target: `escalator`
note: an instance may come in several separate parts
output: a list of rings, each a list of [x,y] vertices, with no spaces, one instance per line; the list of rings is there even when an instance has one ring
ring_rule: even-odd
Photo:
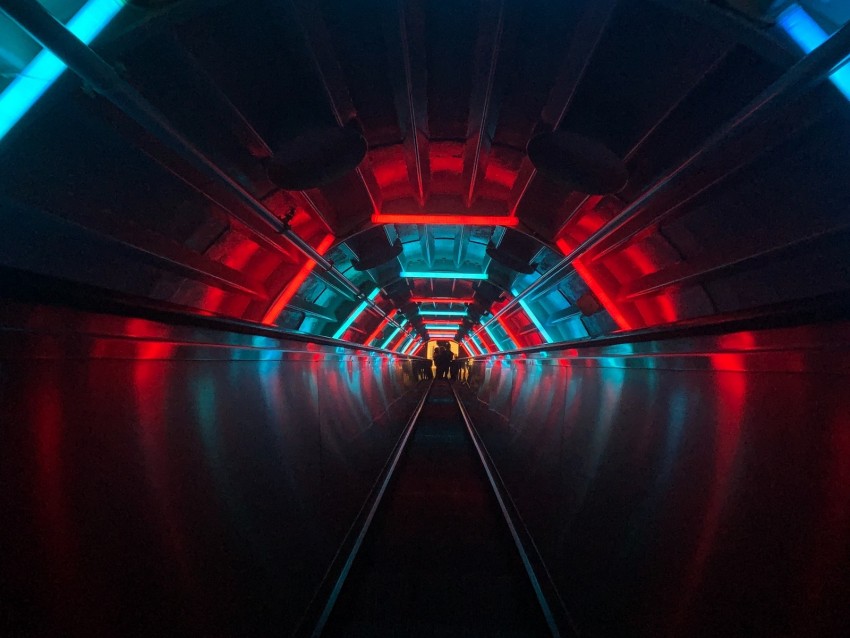
[[[411,421],[409,441],[398,450],[398,465],[386,475],[386,493],[375,506],[375,515],[343,585],[338,588],[338,596],[328,607],[327,622],[313,633],[329,636],[538,636],[552,635],[541,607],[479,455],[464,424],[459,404],[449,384],[438,380],[432,384],[418,413]]]

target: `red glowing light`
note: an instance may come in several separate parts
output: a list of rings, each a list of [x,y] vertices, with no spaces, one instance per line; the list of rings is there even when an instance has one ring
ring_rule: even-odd
[[[450,304],[457,303],[457,304],[468,303],[473,303],[473,298],[448,298],[426,297],[414,297],[410,300],[416,303]]]
[[[517,348],[522,347],[523,344],[515,334],[509,327],[507,323],[503,317],[497,317],[498,322],[506,333],[513,343]]]
[[[393,309],[379,324],[377,328],[363,341],[363,344],[368,345],[372,343],[376,339],[378,335],[385,327],[395,314],[396,314],[397,310]]]
[[[301,269],[278,296],[266,312],[261,322],[268,325],[274,325],[274,323],[312,271],[316,264],[314,260],[308,260]],[[328,250],[334,241],[334,235],[328,234],[315,249],[321,256]]]
[[[371,221],[376,224],[416,224],[473,226],[477,225],[488,226],[496,225],[507,226],[517,226],[519,222],[517,217],[499,216],[457,215],[443,215],[435,214],[431,215],[409,214],[379,214],[372,215]]]
[[[587,268],[583,266],[579,260],[574,260],[572,264],[578,274],[587,285],[602,305],[608,312],[620,329],[627,330],[633,329],[631,323],[626,319],[609,294],[604,290],[596,279]],[[562,250],[561,239],[557,243]]]

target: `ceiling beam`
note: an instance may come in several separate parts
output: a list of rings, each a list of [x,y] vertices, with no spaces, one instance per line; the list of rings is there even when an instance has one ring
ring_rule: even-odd
[[[94,90],[98,92],[210,182],[215,184],[239,205],[227,210],[232,215],[241,219],[256,237],[277,248],[284,255],[290,255],[289,245],[316,262],[319,271],[318,276],[331,286],[336,286],[365,301],[382,316],[387,316],[382,309],[293,230],[289,226],[188,140],[162,113],[133,87],[122,78],[118,72],[92,49],[77,38],[36,0],[0,0],[0,9],[43,46],[59,58]]]
[[[328,31],[316,2],[312,0],[290,0],[291,9],[304,38],[304,42],[317,75],[325,92],[334,117],[338,125],[342,127],[358,121],[358,116],[346,82],[344,73],[337,58]],[[375,214],[380,213],[382,206],[380,188],[367,162],[362,162],[355,171],[368,196]]]
[[[416,1],[397,0],[384,13],[384,31],[388,49],[389,75],[392,83],[399,126],[403,136],[403,151],[414,195],[421,207],[425,206],[430,186],[430,169],[427,115],[427,69],[423,11]]]
[[[850,52],[850,22],[842,27],[825,42],[792,67],[718,128],[707,140],[686,159],[651,185],[628,206],[599,228],[573,249],[558,263],[514,297],[475,332],[481,332],[485,326],[511,311],[531,294],[548,286],[571,267],[573,261],[598,245],[629,222],[634,216],[664,195],[668,194],[690,176],[701,173],[707,164],[724,161],[724,150],[737,143],[747,134],[775,118],[808,94],[845,61]],[[779,127],[778,134],[784,134],[788,131]]]
[[[502,87],[497,85],[497,70],[499,58],[502,51],[508,0],[484,0],[480,9],[481,20],[477,42],[470,101],[466,140],[463,157],[463,189],[466,207],[471,207],[474,202],[478,185],[484,177],[491,147],[497,124]],[[515,7],[516,3],[511,2],[511,7]]]
[[[564,59],[564,63],[559,71],[532,136],[556,130],[560,125],[568,112],[578,88],[592,59],[594,53],[605,31],[617,0],[597,0],[589,3],[571,38],[569,49]],[[522,161],[511,195],[512,204],[510,208],[510,216],[516,216],[520,205],[536,175],[536,170],[526,155]]]

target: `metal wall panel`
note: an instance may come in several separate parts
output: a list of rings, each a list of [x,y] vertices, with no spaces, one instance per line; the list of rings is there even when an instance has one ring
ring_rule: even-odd
[[[850,414],[850,332],[843,326],[738,333],[724,336],[581,348],[475,361],[465,398],[478,428],[567,605],[585,635],[640,636],[816,636],[846,635],[850,622]],[[512,387],[508,406],[490,386]]]
[[[43,309],[25,312],[7,305],[0,336],[0,412],[3,447],[0,483],[2,589],[0,593],[0,632],[4,635],[159,635],[166,627],[171,635],[284,635],[293,629],[384,462],[418,396],[406,360],[351,349],[194,328],[179,328],[149,321]]]

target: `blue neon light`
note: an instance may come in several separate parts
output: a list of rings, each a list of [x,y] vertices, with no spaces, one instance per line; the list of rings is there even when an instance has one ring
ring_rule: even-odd
[[[0,140],[20,120],[66,69],[66,65],[50,51],[42,50],[18,75],[15,79],[0,95]],[[68,30],[84,43],[89,44],[102,31],[124,6],[123,0],[90,0],[73,16],[66,26]]]
[[[491,327],[484,325],[485,330],[491,338],[499,350],[504,350],[505,348],[502,341],[497,338],[494,333],[490,328]]]
[[[401,330],[401,328],[397,327],[380,347],[382,349],[386,349],[389,344],[396,336]]]
[[[472,341],[480,351],[482,355],[488,353],[488,350],[482,343],[474,333],[471,333],[470,336]]]
[[[829,36],[809,14],[798,4],[793,4],[778,16],[778,24],[797,44],[807,54],[814,50],[827,40]],[[843,95],[850,101],[850,66],[846,65],[831,74],[830,79]]]
[[[439,331],[448,331],[452,328],[460,325],[460,321],[456,323],[450,324],[435,325],[437,324],[426,324],[425,327],[427,329],[431,329]]]
[[[552,343],[553,340],[543,327],[541,323],[533,313],[526,302],[522,299],[520,299],[519,302],[521,306],[527,315],[531,320],[538,330],[543,338],[547,343]]]
[[[334,339],[339,339],[365,309],[369,305],[368,301],[364,301],[360,303],[354,311],[342,325],[336,331],[333,336]],[[368,300],[373,300],[380,291],[380,288],[375,288],[367,297]]]
[[[440,271],[432,272],[410,271],[402,271],[400,276],[403,278],[420,278],[443,279],[458,279],[481,280],[487,280],[489,276],[485,273],[470,273],[450,272]]]
[[[409,347],[415,337],[411,336],[405,341],[401,347],[397,349],[397,352],[404,354],[407,347]]]

